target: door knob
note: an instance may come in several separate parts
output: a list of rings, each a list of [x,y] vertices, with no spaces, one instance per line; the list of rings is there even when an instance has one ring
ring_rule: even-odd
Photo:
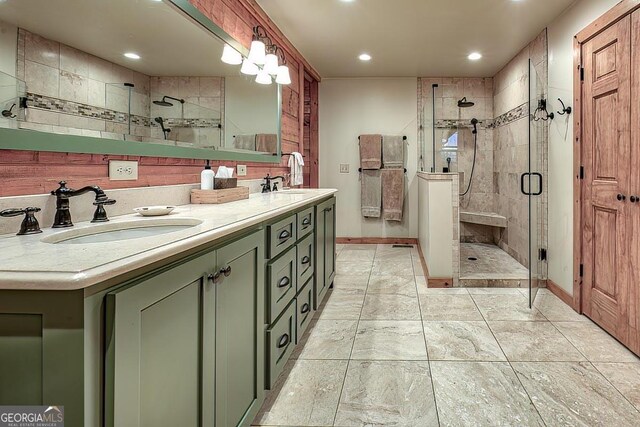
[[[618,201],[622,201],[626,200],[626,196],[623,194],[617,194],[617,199]]]
[[[631,195],[633,196],[630,196],[630,202],[635,203],[636,203],[640,202],[640,196],[635,195]]]

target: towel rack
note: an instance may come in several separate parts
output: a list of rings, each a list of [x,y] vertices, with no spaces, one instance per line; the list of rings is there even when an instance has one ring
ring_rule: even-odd
[[[407,140],[407,136],[404,136],[402,137],[405,142]],[[360,136],[358,136],[358,140],[360,140]]]
[[[358,172],[362,172],[363,169],[362,168],[358,168]],[[404,167],[404,173],[408,172],[407,171],[406,167],[405,169]],[[396,168],[392,168],[390,169],[394,169]],[[384,169],[379,169],[382,170]],[[389,170],[388,168],[387,170]]]

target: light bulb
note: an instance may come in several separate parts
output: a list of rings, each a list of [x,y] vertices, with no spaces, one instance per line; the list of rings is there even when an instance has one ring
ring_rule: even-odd
[[[272,83],[272,79],[270,75],[266,72],[264,70],[260,70],[256,77],[256,82],[260,84],[268,85]]]
[[[263,68],[268,74],[273,75],[277,74],[278,70],[278,58],[275,54],[271,53],[270,53],[266,55],[265,60],[265,64]]]
[[[257,75],[260,70],[259,70],[258,66],[253,63],[249,60],[244,58],[240,72],[247,75]]]
[[[276,83],[284,85],[292,84],[291,83],[290,73],[288,68],[286,65],[282,65],[278,67],[278,70],[276,79]]]
[[[242,55],[236,50],[228,44],[225,44],[223,51],[222,57],[221,58],[222,62],[232,65],[240,65],[243,61]]]
[[[248,58],[251,62],[257,65],[264,65],[265,61],[265,44],[258,40],[254,40],[256,41],[252,41],[250,50]]]

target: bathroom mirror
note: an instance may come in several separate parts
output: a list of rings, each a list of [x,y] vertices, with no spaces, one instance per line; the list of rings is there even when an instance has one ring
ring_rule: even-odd
[[[5,0],[0,3],[0,110],[0,148],[74,152],[277,162],[280,158],[280,124],[281,112],[280,89],[278,84],[263,85],[255,82],[255,76],[240,74],[240,65],[229,65],[221,61],[224,45],[228,44],[246,57],[247,50],[220,29],[186,0],[55,0]]]

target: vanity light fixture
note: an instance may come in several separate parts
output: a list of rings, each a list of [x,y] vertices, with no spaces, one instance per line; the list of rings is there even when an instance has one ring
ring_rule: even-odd
[[[280,84],[285,85],[291,84],[291,81],[289,69],[286,65],[282,65],[278,67],[278,70],[276,78],[276,83]]]
[[[473,52],[468,55],[468,59],[472,61],[476,61],[481,59],[483,55],[478,52]]]
[[[255,81],[260,84],[266,85],[270,85],[272,82],[272,78],[264,69],[259,71],[256,77]]]
[[[238,65],[242,64],[243,60],[242,54],[226,43],[224,46],[223,53],[221,58],[222,62],[232,65]]]
[[[249,59],[245,58],[242,63],[241,72],[242,73],[248,75],[256,75],[258,74],[260,70],[258,66],[250,61]]]
[[[264,65],[266,58],[266,50],[265,43],[259,40],[252,41],[250,50],[248,58],[251,62],[257,65]]]
[[[371,55],[370,55],[366,53],[361,53],[358,58],[362,61],[370,61],[372,59]]]
[[[128,53],[124,53],[124,56],[130,59],[132,59],[137,60],[141,58],[140,55],[137,54],[132,52],[126,52]]]
[[[265,63],[263,69],[266,72],[271,75],[273,75],[277,74],[279,65],[278,61],[278,57],[273,53],[268,53],[265,58]]]

